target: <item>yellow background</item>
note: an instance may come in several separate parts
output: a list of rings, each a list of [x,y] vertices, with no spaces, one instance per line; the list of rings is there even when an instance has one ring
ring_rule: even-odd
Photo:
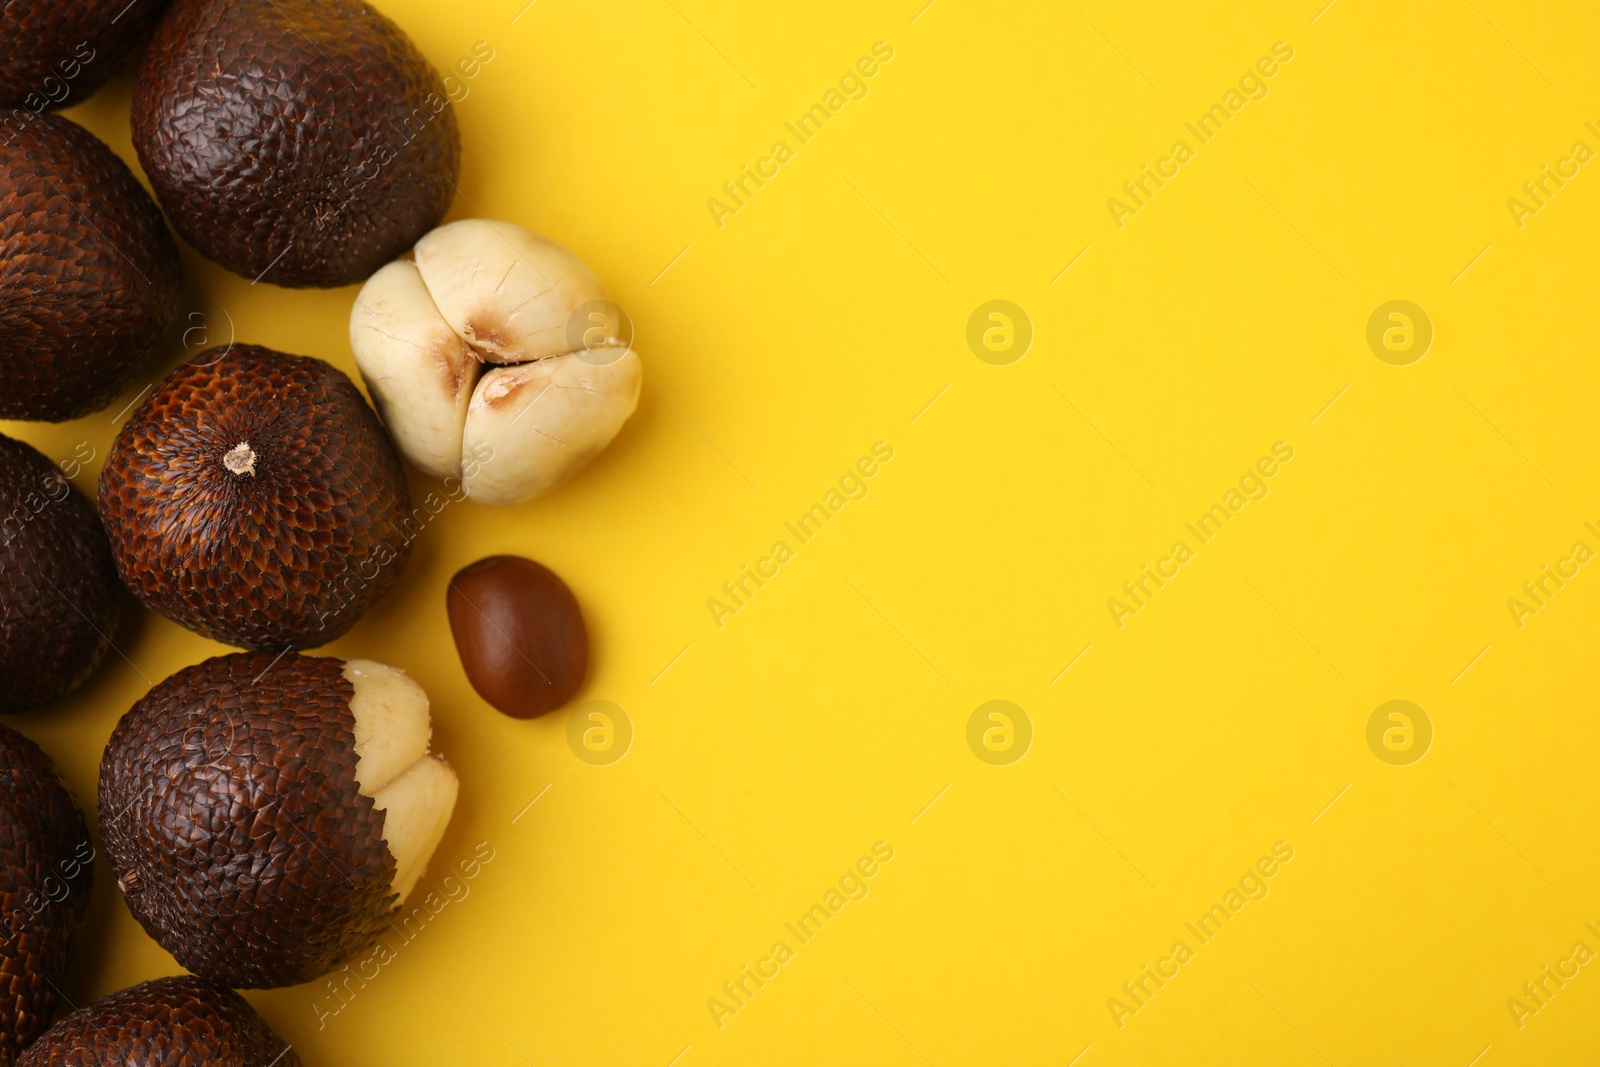
[[[595,267],[634,318],[647,381],[638,412],[602,459],[550,497],[510,511],[453,504],[425,531],[399,587],[330,651],[404,666],[433,696],[437,742],[463,777],[461,805],[424,888],[484,841],[496,858],[382,973],[319,1029],[320,985],[250,995],[308,1063],[983,1064],[1287,1063],[1576,1064],[1600,1043],[1600,965],[1591,963],[1519,1030],[1506,1002],[1600,923],[1594,718],[1600,574],[1592,563],[1519,629],[1506,602],[1600,523],[1594,299],[1600,177],[1592,163],[1519,229],[1505,203],[1600,121],[1600,15],[1571,4],[1488,1],[1206,4],[818,2],[778,9],[708,0],[382,2],[441,69],[487,42],[496,52],[459,106],[466,161],[453,215],[512,219],[569,245]],[[548,563],[577,591],[594,639],[588,698],[622,706],[637,735],[620,763],[589,767],[567,748],[565,714],[517,723],[488,708],[466,684],[447,631],[443,585],[460,565],[502,551]],[[221,648],[144,612],[123,626],[105,667],[65,705],[14,720],[53,754],[85,803],[113,722],[153,682]],[[210,344],[234,338],[325,358],[354,374],[345,325],[354,290],[286,292],[229,275],[185,250],[190,286]],[[1269,487],[1120,630],[1105,604],[1280,439],[1296,450]],[[745,608],[717,629],[706,604],[880,439],[895,457]],[[706,1005],[880,839],[895,850],[870,887],[719,1029]],[[1105,1003],[1158,958],[1278,840],[1296,850],[1269,888],[1119,1030]],[[91,932],[68,991],[78,1001],[177,969],[131,920],[101,864]],[[720,229],[706,205],[879,40],[894,59]],[[1295,57],[1120,230],[1105,203],[1158,158],[1278,40]],[[1420,363],[1391,367],[1366,346],[1368,315],[1393,298],[1424,307],[1436,336]],[[991,367],[967,349],[967,317],[992,298],[1025,308],[1036,337],[1019,363]],[[1436,735],[1420,763],[1390,767],[1367,747],[1368,716],[1391,698],[1421,705]],[[1035,736],[1019,763],[991,767],[966,746],[968,716],[992,698],[1022,706]],[[107,411],[63,426],[5,425],[58,459],[86,440],[103,457],[117,409],[181,358],[176,346]],[[127,77],[71,113],[130,159]]]

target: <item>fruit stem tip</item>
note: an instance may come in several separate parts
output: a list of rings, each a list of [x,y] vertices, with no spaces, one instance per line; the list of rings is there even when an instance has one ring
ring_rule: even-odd
[[[242,441],[223,456],[223,465],[232,473],[239,476],[248,475],[254,477],[255,473],[256,453],[252,450],[247,442]]]

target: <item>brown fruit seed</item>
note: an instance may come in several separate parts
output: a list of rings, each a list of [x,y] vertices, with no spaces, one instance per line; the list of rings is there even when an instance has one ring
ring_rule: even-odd
[[[81,683],[103,658],[121,612],[122,596],[105,534],[93,509],[44,455],[22,442],[0,435],[0,713],[22,711],[56,701]]]
[[[6,41],[5,54],[0,59],[0,107],[37,112],[80,103],[115,75],[160,11],[163,0],[11,0],[0,7],[0,40]]]
[[[315,647],[343,635],[392,586],[410,558],[409,497],[400,462],[371,409],[348,378],[325,362],[244,344],[205,352],[166,378],[120,430],[99,478],[99,504],[120,576],[146,606],[204,635],[233,645],[272,650]]]
[[[133,140],[141,162],[176,229],[203,254],[242,276],[286,286],[337,286],[359,282],[404,251],[441,219],[452,201],[460,165],[459,135],[453,105],[439,75],[399,27],[360,0],[175,0],[157,26],[139,70],[132,107]]]
[[[8,1067],[18,1053],[46,1029],[58,1001],[56,987],[63,982],[88,907],[94,853],[82,814],[49,759],[32,741],[0,725],[0,1067]]]
[[[172,1067],[301,1067],[301,1060],[237,993],[186,975],[147,982],[106,997],[63,1018],[18,1059],[16,1067]]]
[[[180,671],[152,688],[117,724],[103,756],[99,781],[100,829],[108,857],[131,912],[149,934],[193,974],[240,989],[303,984],[352,960],[373,945],[420,876],[444,832],[458,793],[455,773],[427,750],[432,733],[426,694],[401,672],[372,662],[262,653],[219,656]]]
[[[142,359],[156,347],[181,298],[182,279],[177,250],[153,201],[122,161],[86,130],[57,115],[0,115],[0,418],[62,421],[103,408],[127,385]]]
[[[514,718],[531,718],[563,706],[584,682],[588,664],[588,636],[577,601],[565,583],[547,567],[517,556],[493,556],[467,566],[452,578],[447,596],[447,610],[452,632],[466,675],[476,691],[491,705]]]

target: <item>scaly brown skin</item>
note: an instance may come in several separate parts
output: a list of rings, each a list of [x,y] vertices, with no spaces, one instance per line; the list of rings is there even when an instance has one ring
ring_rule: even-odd
[[[80,684],[103,659],[121,612],[122,597],[107,539],[94,510],[43,454],[22,442],[0,435],[0,714],[22,711],[56,701]]]
[[[54,1026],[17,1061],[17,1067],[219,1067],[301,1067],[302,1061],[236,992],[187,976],[160,979],[123,990],[70,1014]]]
[[[141,162],[176,229],[205,256],[246,277],[294,287],[334,287],[359,282],[405,251],[441,219],[451,203],[461,162],[457,120],[439,75],[400,28],[360,0],[176,0],[160,20],[141,64],[133,101],[133,140]]]
[[[80,103],[116,74],[161,10],[163,0],[10,0],[0,6],[0,40],[7,42],[0,60],[0,108],[16,108],[35,113]]]
[[[177,249],[154,203],[123,162],[89,132],[60,116],[0,113],[0,418],[63,421],[103,408],[126,387],[141,360],[157,346],[182,297],[182,278]]]
[[[152,688],[117,724],[103,757],[99,781],[100,828],[105,848],[130,909],[148,933],[192,973],[234,988],[261,988],[301,984],[347,963],[376,941],[399,902],[391,887],[397,867],[382,834],[384,814],[358,791],[351,686],[340,659],[237,652],[186,668]]]
[[[114,440],[99,480],[100,509],[119,575],[146,606],[205,636],[233,645],[278,651],[318,646],[341,636],[391,587],[409,560],[409,497],[400,462],[376,417],[350,379],[326,362],[247,345],[209,350],[173,371],[130,418]],[[228,463],[243,467],[241,444],[253,454],[253,472],[231,470]]]
[[[34,743],[9,728],[0,726],[0,1067],[10,1067],[18,1053],[46,1029],[59,1000],[56,989],[64,980],[89,903],[94,853],[81,812],[46,755]]]

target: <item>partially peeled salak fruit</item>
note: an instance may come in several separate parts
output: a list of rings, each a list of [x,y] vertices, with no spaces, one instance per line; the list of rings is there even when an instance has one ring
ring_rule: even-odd
[[[154,687],[119,721],[102,760],[99,789],[101,831],[116,879],[134,915],[150,935],[193,974],[232,988],[264,988],[304,983],[349,962],[374,942],[422,876],[448,825],[458,792],[457,776],[445,760],[432,754],[428,697],[404,672],[371,661],[256,653],[220,656],[182,670]]]

